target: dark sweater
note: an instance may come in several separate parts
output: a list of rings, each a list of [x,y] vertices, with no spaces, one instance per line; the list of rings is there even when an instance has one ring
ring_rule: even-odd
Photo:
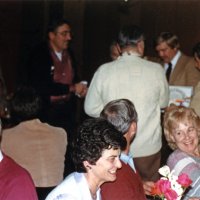
[[[121,160],[122,166],[122,168],[117,171],[117,177],[116,181],[107,183],[104,183],[101,188],[102,200],[146,200],[141,179],[138,174],[139,173],[135,173],[131,167],[127,164],[126,164],[122,161]]]

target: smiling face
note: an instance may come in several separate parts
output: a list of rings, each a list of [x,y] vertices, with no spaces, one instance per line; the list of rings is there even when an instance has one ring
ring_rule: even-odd
[[[103,151],[102,156],[97,160],[96,164],[92,165],[88,163],[85,163],[86,169],[89,164],[89,170],[87,171],[89,176],[92,177],[92,181],[95,181],[99,186],[105,182],[111,182],[116,180],[116,175],[117,169],[121,168],[121,162],[119,158],[120,154],[120,150],[111,148],[112,149],[107,149]]]
[[[52,47],[54,50],[55,51],[59,52],[63,51],[63,50],[68,48],[70,40],[71,40],[71,29],[69,25],[67,24],[62,24],[64,25],[59,26],[56,30],[55,32],[50,32],[49,35],[50,43]]]
[[[185,123],[180,122],[177,127],[172,132],[171,137],[172,141],[176,143],[177,147],[184,152],[185,152],[191,155],[195,156],[199,156],[199,152],[198,148],[199,140],[197,129],[189,122]]]

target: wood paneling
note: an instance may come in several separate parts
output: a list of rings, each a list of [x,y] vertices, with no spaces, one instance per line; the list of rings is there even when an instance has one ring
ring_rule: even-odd
[[[179,36],[182,50],[187,54],[191,55],[192,48],[197,41],[200,41],[200,0],[129,0],[126,2],[122,0],[58,0],[54,1],[50,0],[39,0],[35,1],[23,0],[8,1],[0,1],[0,61],[9,91],[12,91],[16,84],[16,73],[19,71],[17,67],[20,59],[24,57],[30,47],[44,38],[47,24],[50,18],[56,16],[64,16],[72,22],[72,26],[74,33],[74,40],[72,44],[80,65],[80,72],[84,78],[91,79],[95,70],[103,63],[109,60],[109,45],[115,38],[121,26],[129,23],[140,25],[144,30],[146,34],[146,53],[151,56],[156,56],[153,45],[153,39],[162,31],[171,31],[175,33]]]

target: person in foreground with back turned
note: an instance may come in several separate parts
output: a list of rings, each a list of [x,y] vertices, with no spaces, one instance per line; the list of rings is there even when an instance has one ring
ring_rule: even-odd
[[[78,131],[77,137],[73,145],[72,157],[75,165],[76,171],[67,176],[65,180],[58,186],[47,196],[46,200],[78,200],[82,199],[87,200],[101,200],[100,187],[104,182],[111,181],[111,182],[116,180],[116,173],[118,168],[121,168],[121,163],[119,157],[122,149],[126,148],[126,140],[121,133],[115,129],[113,125],[112,125],[104,119],[95,118],[93,119],[89,119],[84,121],[80,127]]]
[[[51,125],[47,123],[43,123],[40,118],[41,104],[41,98],[33,88],[24,86],[18,88],[14,93],[9,105],[11,118],[11,127],[3,130],[2,137],[1,147],[4,152],[13,159],[21,166],[27,170],[30,174],[33,180],[38,196],[38,200],[44,200],[49,192],[53,189],[59,184],[63,181],[66,148],[68,143],[67,138],[67,134],[63,128],[51,126]]]
[[[158,171],[161,162],[162,132],[160,123],[161,113],[161,109],[162,109],[168,106],[169,96],[169,87],[162,66],[156,63],[148,61],[143,58],[145,48],[144,33],[142,29],[135,25],[129,25],[122,28],[119,33],[117,41],[122,54],[117,60],[103,64],[98,68],[93,77],[86,96],[84,104],[84,109],[87,115],[94,117],[98,117],[106,104],[111,101],[122,98],[128,99],[133,102],[137,110],[139,120],[138,123],[138,129],[137,131],[138,135],[130,145],[130,153],[133,157],[135,166],[143,181],[156,181],[159,177]]]
[[[101,188],[102,200],[142,200],[146,199],[144,192],[143,185],[144,183],[145,192],[148,194],[154,186],[154,182],[142,182],[140,177],[135,168],[134,163],[132,157],[129,152],[130,148],[130,144],[131,144],[133,140],[137,130],[137,124],[138,118],[136,110],[132,102],[127,99],[117,99],[119,100],[114,100],[106,104],[100,115],[103,118],[107,119],[110,123],[114,125],[118,131],[122,132],[127,141],[126,149],[121,152],[120,159],[122,163],[122,169],[117,171],[117,178],[115,182],[104,183]]]

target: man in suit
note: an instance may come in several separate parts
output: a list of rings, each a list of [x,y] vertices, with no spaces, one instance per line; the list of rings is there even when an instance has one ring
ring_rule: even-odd
[[[65,129],[68,134],[68,140],[69,142],[66,160],[68,167],[66,175],[74,170],[72,162],[70,156],[70,151],[71,142],[74,136],[74,130],[76,126],[76,117],[77,109],[76,111],[77,96],[84,97],[87,91],[86,85],[78,81],[76,70],[75,60],[72,52],[69,46],[72,38],[71,33],[71,25],[66,19],[54,19],[49,23],[47,33],[47,38],[48,40],[42,43],[35,47],[30,55],[30,59],[28,59],[27,69],[29,70],[28,77],[29,84],[37,90],[41,96],[43,101],[43,106],[44,114],[42,120],[54,126],[61,127]]]
[[[85,94],[87,89],[85,85],[80,82],[77,83],[77,76],[76,71],[75,60],[69,45],[72,38],[71,33],[71,25],[67,20],[63,19],[54,19],[49,23],[47,33],[47,41],[43,42],[37,46],[33,49],[27,62],[28,76],[28,80],[29,84],[37,90],[42,97],[43,103],[46,113],[44,120],[55,126],[59,126],[65,129],[70,135],[73,130],[73,127],[75,118],[74,114],[76,105],[75,104],[75,93],[82,97],[86,95]]]
[[[166,72],[166,75],[168,72],[169,78],[169,85],[184,86],[196,86],[200,79],[200,73],[195,67],[195,63],[193,58],[188,56],[187,56],[180,51],[180,46],[178,38],[176,35],[170,32],[163,32],[157,37],[156,42],[156,49],[160,57],[164,63],[164,68]],[[170,66],[171,64],[171,72],[169,72],[168,68],[170,68],[169,64]]]

